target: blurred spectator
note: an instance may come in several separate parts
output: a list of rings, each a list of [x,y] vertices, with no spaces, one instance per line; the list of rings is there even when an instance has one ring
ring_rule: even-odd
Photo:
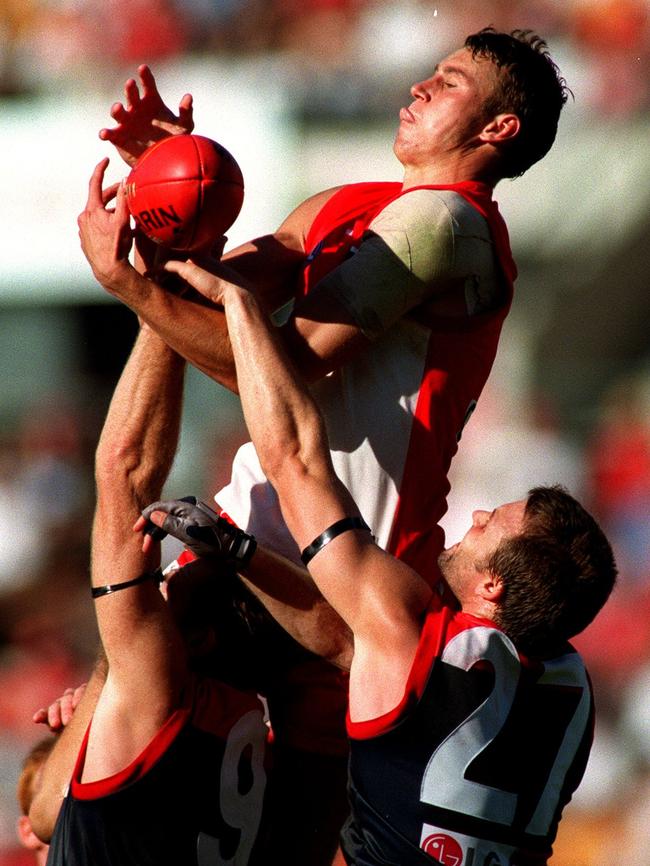
[[[114,62],[132,66],[141,63],[145,57],[148,63],[157,63],[174,57],[190,47],[188,43],[189,29],[186,22],[183,4],[174,4],[171,0],[102,0],[99,6],[100,11],[98,18],[102,25],[102,30],[96,35],[104,46],[108,35]]]
[[[0,91],[53,89],[82,80],[97,82],[123,66],[171,60],[189,53],[239,57],[262,53],[282,55],[306,74],[304,103],[312,117],[322,103],[324,116],[367,111],[369,99],[375,112],[393,102],[399,89],[415,74],[427,72],[432,57],[442,55],[468,33],[491,24],[499,29],[532,28],[551,41],[560,40],[575,57],[574,66],[587,70],[579,100],[600,114],[628,117],[648,105],[650,89],[647,68],[650,51],[650,26],[647,4],[641,0],[570,0],[564,4],[550,0],[400,0],[178,0],[3,0],[0,18]]]
[[[61,526],[67,533],[73,530],[75,521],[87,515],[92,502],[91,475],[84,453],[85,444],[80,413],[57,395],[53,395],[39,404],[30,406],[25,412],[19,433],[19,466],[17,474],[17,484],[32,515],[43,522],[45,533],[55,531]]]
[[[97,643],[95,621],[87,590],[90,520],[93,491],[92,471],[86,453],[93,430],[61,397],[28,406],[18,427],[0,442],[0,866],[34,864],[33,856],[18,852],[14,844],[5,856],[6,838],[16,819],[12,799],[5,796],[16,783],[20,769],[17,758],[34,742],[36,731],[31,717],[36,706],[46,706],[69,685],[85,680]]]
[[[0,442],[0,601],[4,594],[31,582],[45,561],[45,548],[38,518],[33,516],[23,498],[16,476],[18,458],[15,443],[7,439]],[[15,532],[16,525],[21,527],[21,534],[20,544],[16,543]]]
[[[42,0],[32,0],[33,12],[27,26],[21,29],[17,36],[14,53],[17,72],[28,89],[38,91],[60,87],[62,82],[70,81],[76,72],[101,62],[101,52],[95,36],[97,32],[94,15],[87,2],[71,3],[64,0],[53,0],[49,3]]]
[[[649,51],[648,6],[643,0],[584,0],[576,4],[574,16],[574,34],[580,47],[592,65],[594,74],[590,96],[592,107],[598,111],[611,116],[626,116],[637,112],[648,105],[648,81],[647,66]]]
[[[20,78],[17,72],[15,51],[17,46],[24,34],[28,32],[32,27],[37,8],[38,0],[3,0],[0,10],[0,95],[18,93],[22,90]]]
[[[592,507],[602,523],[614,547],[622,584],[650,585],[650,422],[643,399],[644,380],[624,378],[613,386],[605,395],[595,430],[588,447],[588,472],[591,489]]]

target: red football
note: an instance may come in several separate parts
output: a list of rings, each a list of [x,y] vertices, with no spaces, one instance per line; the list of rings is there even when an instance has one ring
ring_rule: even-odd
[[[129,210],[141,230],[154,242],[176,250],[194,251],[206,248],[229,229],[239,214],[243,202],[244,186],[242,173],[235,159],[225,147],[210,139],[199,135],[185,134],[170,137],[157,142],[142,153],[127,178],[126,195]]]

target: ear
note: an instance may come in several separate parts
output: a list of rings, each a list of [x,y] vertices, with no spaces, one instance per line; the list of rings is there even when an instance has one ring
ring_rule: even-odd
[[[480,140],[486,143],[494,144],[503,143],[511,140],[519,134],[521,123],[517,115],[511,113],[497,114],[483,129],[479,136]]]
[[[477,588],[477,594],[485,601],[495,604],[501,600],[504,592],[504,586],[500,576],[486,571],[481,574],[482,576]]]
[[[32,829],[31,823],[28,816],[24,815],[19,817],[17,824],[17,835],[23,847],[29,850],[37,851],[45,848],[45,843],[36,836]]]

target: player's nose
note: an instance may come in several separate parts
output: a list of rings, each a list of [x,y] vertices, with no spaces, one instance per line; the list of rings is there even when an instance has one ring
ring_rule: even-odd
[[[411,87],[410,92],[411,96],[415,99],[427,100],[428,98],[427,81],[415,82]]]
[[[472,521],[474,526],[483,526],[486,522],[489,515],[489,511],[478,509],[472,512]]]

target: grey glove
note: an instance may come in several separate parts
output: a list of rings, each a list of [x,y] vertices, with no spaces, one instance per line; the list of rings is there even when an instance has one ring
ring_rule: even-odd
[[[220,516],[205,503],[197,500],[195,496],[188,496],[180,499],[155,502],[149,505],[141,513],[148,521],[153,511],[160,511],[166,514],[162,528],[155,526],[150,521],[144,531],[159,541],[166,533],[176,538],[199,557],[213,557],[242,569],[250,562],[258,543],[253,536],[244,532]]]

